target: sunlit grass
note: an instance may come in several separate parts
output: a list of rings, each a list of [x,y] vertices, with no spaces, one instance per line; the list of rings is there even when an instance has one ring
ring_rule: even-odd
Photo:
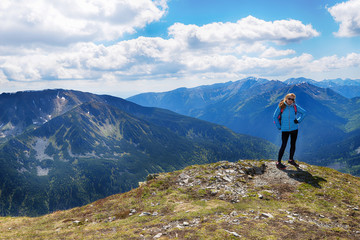
[[[157,233],[162,233],[162,239],[240,239],[233,234],[233,231],[244,239],[308,239],[320,236],[330,239],[356,239],[355,225],[360,223],[360,216],[359,211],[355,210],[360,201],[360,179],[355,177],[332,170],[308,165],[308,170],[312,177],[310,182],[300,182],[293,186],[270,184],[255,188],[252,184],[244,183],[250,188],[246,196],[240,197],[238,203],[219,199],[218,195],[229,191],[222,190],[216,195],[209,194],[208,189],[203,189],[197,186],[190,187],[177,185],[176,181],[181,172],[192,171],[195,180],[208,181],[219,163],[207,165],[198,165],[189,167],[184,170],[171,173],[163,173],[156,179],[149,181],[144,185],[123,194],[114,195],[87,205],[65,211],[59,211],[43,216],[34,218],[24,217],[0,217],[0,239],[144,239],[152,239]],[[322,180],[315,184],[311,182],[314,178]],[[271,214],[272,218],[264,217],[262,213]],[[149,215],[139,216],[144,212],[148,211]],[[247,161],[243,164],[249,164],[253,161]],[[279,225],[283,231],[279,233]],[[337,225],[333,224],[336,219]]]

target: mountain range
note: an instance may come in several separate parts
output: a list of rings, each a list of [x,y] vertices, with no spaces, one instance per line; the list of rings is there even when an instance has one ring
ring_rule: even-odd
[[[306,83],[304,82],[320,87],[325,88],[329,88],[338,93],[348,98],[359,97],[360,95],[360,79],[331,79],[320,81],[316,81],[311,79],[303,78],[291,78],[284,81],[284,82],[288,84],[293,84]]]
[[[280,134],[273,123],[272,116],[279,102],[288,92],[296,93],[296,103],[307,111],[308,115],[300,126],[296,153],[295,157],[302,161],[314,164],[333,167],[344,172],[349,172],[355,175],[360,175],[360,97],[348,98],[333,90],[329,86],[339,86],[338,81],[326,81],[321,84],[330,84],[326,88],[313,85],[315,81],[303,78],[297,79],[290,79],[286,82],[272,81],[250,77],[238,81],[193,88],[182,88],[167,92],[159,93],[144,93],[128,98],[128,100],[142,105],[164,108],[183,114],[226,126],[238,133],[246,134],[263,138],[279,145],[281,141]],[[360,84],[359,80],[349,80],[344,83],[347,88],[353,88]]]
[[[148,174],[171,171],[195,164],[211,163],[221,160],[236,161],[240,159],[256,159],[273,157],[276,153],[275,146],[268,141],[247,135],[237,134],[225,127],[194,118],[185,116],[163,109],[141,106],[123,99],[106,95],[98,95],[76,91],[56,89],[52,90],[6,93],[0,94],[0,131],[1,135],[0,156],[0,215],[21,215],[34,216],[82,205],[113,194],[127,191],[137,186],[139,181],[143,181]]]

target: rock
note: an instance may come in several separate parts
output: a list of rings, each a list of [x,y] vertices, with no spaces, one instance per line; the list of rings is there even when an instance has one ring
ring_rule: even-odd
[[[136,213],[136,209],[130,209],[131,214],[132,213]]]
[[[269,218],[273,218],[273,215],[269,213],[263,213],[262,212],[261,217]]]
[[[76,220],[72,222],[76,225],[81,225],[82,224],[81,221],[77,220]]]
[[[157,216],[158,214],[159,213],[155,212],[151,215],[153,216]]]
[[[259,175],[264,173],[266,169],[266,165],[264,163],[259,167],[255,167],[255,171],[257,175],[258,174]]]
[[[200,219],[197,218],[195,219],[190,223],[195,224],[199,224],[200,223]]]
[[[232,181],[229,177],[225,176],[221,177],[224,178],[222,179],[228,182],[231,182]]]
[[[211,195],[213,196],[217,195],[218,192],[219,194],[219,190],[211,189],[210,192]]]
[[[183,222],[183,226],[189,226],[190,225],[189,222]]]
[[[153,239],[157,239],[161,237],[163,234],[161,233],[156,234],[153,238]]]
[[[140,217],[145,216],[149,216],[152,214],[148,212],[143,212],[139,215]]]
[[[255,171],[253,167],[246,167],[245,169],[245,173],[248,175],[252,175],[255,174]]]
[[[182,173],[178,176],[182,179],[187,179],[191,177],[187,175],[188,174]]]
[[[179,224],[176,226],[176,228],[181,229],[183,229],[183,226]]]
[[[170,224],[163,226],[163,229],[168,230],[166,229],[171,229],[172,227],[172,225]]]
[[[244,170],[247,175],[259,175],[264,173],[266,168],[266,166],[267,165],[263,164],[259,167],[253,166],[249,167],[245,167],[245,169]]]
[[[146,179],[146,181],[151,181],[149,180],[155,179],[160,175],[158,174],[149,174]]]
[[[234,211],[230,213],[230,216],[234,217],[238,215],[239,214],[235,211]]]
[[[228,231],[229,230],[224,230],[227,232],[232,235],[236,237],[241,237],[241,235],[237,234],[239,233]]]
[[[223,200],[223,198],[224,200],[226,196],[225,195],[225,194],[221,194],[219,197],[219,199]]]

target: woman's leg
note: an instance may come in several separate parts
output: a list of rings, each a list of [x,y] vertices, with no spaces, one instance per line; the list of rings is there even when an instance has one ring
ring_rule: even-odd
[[[284,152],[286,148],[287,143],[290,133],[291,132],[282,132],[282,143],[281,147],[279,151],[278,158],[278,162],[281,162],[281,160],[283,156]]]
[[[291,132],[290,131],[291,139],[290,154],[290,158],[288,159],[293,160],[294,160],[294,155],[296,147],[296,142],[298,134],[298,130],[296,130]]]

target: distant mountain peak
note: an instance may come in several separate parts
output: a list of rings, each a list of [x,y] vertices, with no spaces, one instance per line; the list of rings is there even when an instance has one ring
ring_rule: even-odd
[[[254,76],[250,76],[246,78],[245,78],[239,81],[250,81],[248,80],[255,81],[260,83],[264,83],[269,81],[268,79],[255,77]]]
[[[315,80],[302,77],[298,77],[300,78],[290,78],[284,81],[287,84],[296,84],[307,83],[311,83],[313,84],[317,82]]]

